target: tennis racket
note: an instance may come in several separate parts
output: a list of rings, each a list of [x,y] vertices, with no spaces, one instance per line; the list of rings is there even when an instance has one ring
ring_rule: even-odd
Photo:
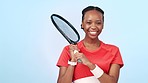
[[[61,16],[56,14],[52,14],[51,16],[51,20],[54,25],[56,28],[64,37],[70,44],[78,44],[76,43],[80,40],[80,36],[76,29],[75,30],[74,26]],[[74,53],[77,53],[79,51],[75,50],[74,49]],[[79,60],[78,58],[78,62],[81,62],[80,58]]]

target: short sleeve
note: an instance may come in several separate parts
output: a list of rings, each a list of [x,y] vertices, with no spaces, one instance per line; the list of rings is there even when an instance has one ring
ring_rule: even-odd
[[[117,46],[117,49],[115,51],[115,55],[113,59],[112,64],[119,64],[121,68],[122,67],[123,67],[124,64],[122,58],[119,48]]]
[[[69,47],[67,45],[66,48],[65,46],[63,50],[60,55],[60,56],[56,65],[59,66],[57,67],[63,66],[67,67],[68,65],[68,60],[70,59],[70,55],[68,49],[69,51]]]

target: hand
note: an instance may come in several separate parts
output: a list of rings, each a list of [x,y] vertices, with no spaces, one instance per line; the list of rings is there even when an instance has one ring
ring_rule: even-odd
[[[77,52],[76,54],[75,52],[75,56],[77,60],[80,59],[84,65],[89,65],[87,64],[91,63],[83,53],[81,53]]]
[[[95,68],[95,64],[94,64],[88,60],[86,56],[82,53],[79,53],[79,52],[75,54],[77,61],[79,59],[83,62],[81,63],[89,67],[91,71],[92,70]]]
[[[76,46],[78,45],[74,45],[72,44],[70,45],[69,46],[69,51],[71,56],[71,60],[72,62],[76,62],[77,60],[75,55],[76,51],[79,51],[78,47]]]

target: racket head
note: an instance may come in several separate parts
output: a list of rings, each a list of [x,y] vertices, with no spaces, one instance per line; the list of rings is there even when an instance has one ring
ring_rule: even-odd
[[[72,24],[65,19],[61,16],[56,14],[52,14],[51,16],[51,20],[54,25],[56,28],[64,37],[70,44],[76,44],[80,39],[80,38],[79,34]]]

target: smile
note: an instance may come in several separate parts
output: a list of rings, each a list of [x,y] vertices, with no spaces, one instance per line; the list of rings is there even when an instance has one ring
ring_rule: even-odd
[[[96,31],[95,31],[88,32],[92,35],[96,35],[98,33]]]

